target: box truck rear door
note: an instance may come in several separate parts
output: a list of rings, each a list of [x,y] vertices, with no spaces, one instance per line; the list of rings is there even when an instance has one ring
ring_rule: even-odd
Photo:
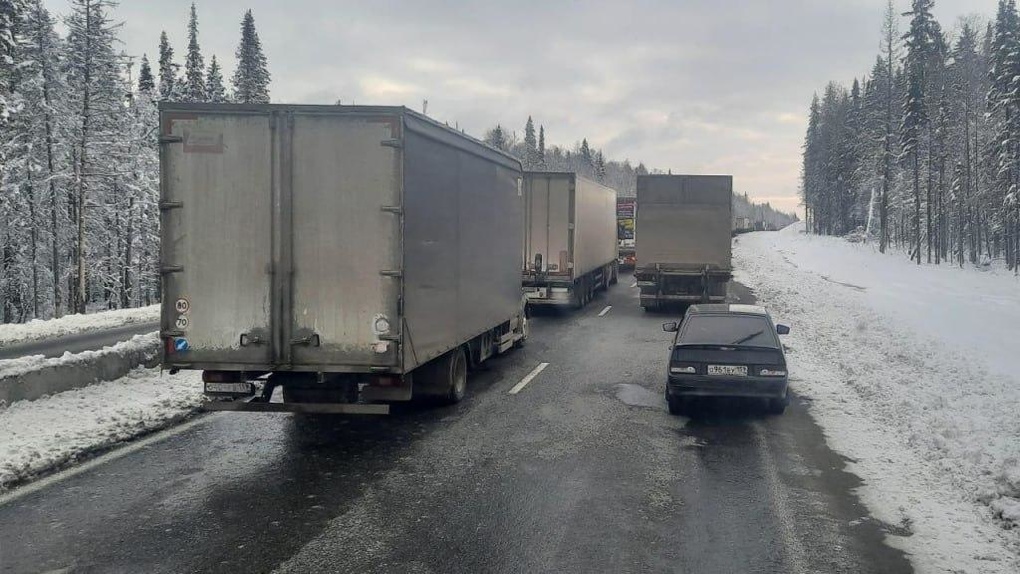
[[[168,362],[225,366],[261,365],[272,359],[270,327],[272,196],[275,157],[271,116],[255,112],[233,113],[182,109],[162,112],[161,186],[162,236],[161,270],[164,280],[162,331],[168,342]]]
[[[342,371],[397,366],[400,323],[398,304],[401,292],[401,117],[395,113],[339,113],[323,114],[295,112],[291,128],[293,259],[291,319],[289,323],[289,362],[298,368]]]

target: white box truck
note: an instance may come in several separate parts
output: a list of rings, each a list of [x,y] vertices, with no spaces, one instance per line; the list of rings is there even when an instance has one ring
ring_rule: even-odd
[[[582,307],[591,300],[596,292],[616,283],[618,272],[617,214],[616,191],[574,173],[556,172],[525,172],[523,189],[525,204],[524,215],[523,284],[529,305],[553,305]]]
[[[656,310],[672,306],[698,303],[725,302],[728,283],[731,277],[732,229],[732,175],[643,175],[637,177],[637,218],[635,226],[636,258],[635,278],[640,289],[640,305],[647,310]]]
[[[179,104],[161,105],[161,246],[163,366],[172,373],[185,369],[202,370],[210,409],[323,413],[388,413],[390,403],[426,396],[456,403],[464,394],[467,368],[521,343],[528,333],[520,277],[522,168],[515,158],[403,107]]]

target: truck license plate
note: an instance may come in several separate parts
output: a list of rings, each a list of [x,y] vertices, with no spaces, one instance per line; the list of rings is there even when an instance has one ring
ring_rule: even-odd
[[[249,382],[205,382],[205,393],[216,394],[249,395],[254,394],[254,385]]]
[[[712,375],[747,376],[747,366],[712,365],[708,365],[707,370],[707,374]]]

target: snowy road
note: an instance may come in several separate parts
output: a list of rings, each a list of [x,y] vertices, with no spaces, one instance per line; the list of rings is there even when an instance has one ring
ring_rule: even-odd
[[[740,407],[722,407],[695,421],[667,415],[661,397],[668,336],[658,326],[667,317],[642,314],[628,277],[580,313],[535,317],[529,344],[473,376],[465,403],[451,408],[409,411],[386,418],[349,418],[322,426],[310,436],[300,433],[288,416],[227,413],[205,416],[67,474],[51,477],[0,499],[0,571],[265,572],[911,572],[906,555],[883,544],[886,532],[905,533],[904,525],[885,526],[870,516],[853,492],[861,481],[844,471],[844,459],[827,448],[821,430],[808,414],[809,402],[798,398],[783,417],[768,417]],[[516,395],[508,392],[534,373]],[[751,296],[739,288],[734,291],[745,303]]]

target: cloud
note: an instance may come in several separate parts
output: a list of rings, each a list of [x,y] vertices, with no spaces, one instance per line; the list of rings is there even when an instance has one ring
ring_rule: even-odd
[[[511,5],[493,2],[454,3],[443,0],[379,0],[369,3],[346,0],[220,0],[198,3],[201,44],[207,60],[215,52],[231,75],[241,16],[250,6],[269,61],[274,102],[400,104],[417,108],[428,98],[430,115],[479,135],[497,122],[520,132],[529,114],[546,127],[548,142],[569,145],[583,137],[612,156],[678,172],[707,170],[734,175],[737,188],[778,204],[795,205],[806,111],[812,95],[831,79],[847,81],[868,71],[877,52],[885,0],[707,0],[563,1],[521,0]],[[148,53],[154,63],[160,29],[166,28],[182,63],[189,0],[123,1],[114,16],[125,23],[120,34],[129,55]],[[938,0],[935,13],[949,31],[959,15],[975,12],[994,16],[996,0]],[[56,13],[66,13],[66,0],[45,0]]]

